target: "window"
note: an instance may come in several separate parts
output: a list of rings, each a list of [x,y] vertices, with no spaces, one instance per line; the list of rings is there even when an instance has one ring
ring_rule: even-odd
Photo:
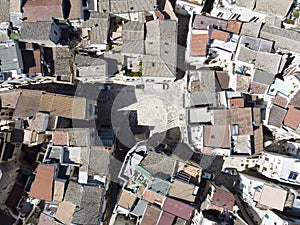
[[[289,176],[288,179],[291,180],[296,180],[296,179],[298,175],[298,173],[296,172],[291,171]]]
[[[256,22],[259,18],[254,16],[254,17],[251,18],[249,22]]]
[[[220,12],[217,14],[217,17],[222,17],[224,13]]]

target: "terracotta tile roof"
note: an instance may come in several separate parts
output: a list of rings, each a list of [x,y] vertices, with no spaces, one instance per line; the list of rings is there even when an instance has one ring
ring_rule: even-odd
[[[142,199],[147,201],[151,203],[157,202],[162,203],[163,201],[163,196],[157,193],[150,190],[145,190],[145,192],[143,194]]]
[[[264,94],[266,91],[268,87],[267,85],[262,84],[255,82],[251,82],[250,85],[250,94]]]
[[[214,209],[221,211],[225,208],[231,211],[233,210],[235,199],[233,194],[227,190],[224,189],[217,186],[215,186],[216,188],[213,194],[212,201],[211,199],[211,204],[209,208]]]
[[[38,225],[52,225],[56,224],[54,222],[54,218],[51,217],[43,213],[41,213],[39,219]]]
[[[200,175],[200,171],[199,167],[198,167],[188,164],[180,162],[178,162],[176,168],[177,168],[176,172],[183,171],[191,176],[196,178],[197,177]]]
[[[42,94],[41,97],[40,103],[38,109],[38,111],[45,112],[49,112],[50,114],[62,117],[69,118],[82,119],[86,119],[86,99],[84,98],[80,98],[68,96],[59,95],[51,94]]]
[[[31,186],[30,193],[29,192],[30,197],[35,198],[42,200],[52,201],[53,178],[54,178],[55,166],[38,165],[35,179]]]
[[[5,203],[8,207],[13,208],[15,208],[18,204],[24,192],[23,187],[19,186],[21,185],[15,184],[14,185]]]
[[[63,146],[67,146],[69,145],[68,132],[68,131],[53,131],[52,135],[53,141],[53,145]]]
[[[227,71],[216,71],[216,76],[222,89],[228,89],[229,87],[229,81],[230,79]]]
[[[18,100],[13,116],[17,118],[24,118],[28,117],[35,116],[36,112],[38,111],[38,107],[40,102],[41,96],[41,92],[37,91],[22,91],[22,92]]]
[[[259,154],[262,153],[263,149],[264,149],[263,132],[263,128],[261,125],[260,127],[254,130],[254,150],[255,154]]]
[[[175,216],[167,212],[162,212],[162,214],[157,224],[158,225],[173,225],[174,219],[175,221]]]
[[[230,139],[229,126],[227,125],[206,125],[208,126],[204,126],[204,146],[208,147],[225,148],[230,148]]]
[[[224,41],[226,42],[229,38],[229,35],[231,35],[227,32],[221,30],[213,29],[211,34],[211,38],[214,39]]]
[[[219,110],[213,110],[214,120],[214,125],[229,125],[230,123],[230,111],[228,110],[221,110],[217,109]]]
[[[34,50],[30,50],[26,49],[27,50],[22,50],[22,56],[24,68],[24,73],[41,73],[41,67],[40,50],[38,49]]]
[[[259,202],[261,204],[277,210],[283,211],[285,204],[288,192],[285,190],[281,188],[279,188],[275,186],[268,185],[264,185],[262,191]]]
[[[207,30],[192,30],[191,40],[190,55],[193,56],[205,56],[207,53],[207,45],[209,41],[209,35]]]
[[[262,121],[261,118],[261,108],[252,108],[253,114],[253,119],[255,123],[255,125],[260,125]]]
[[[9,108],[14,109],[16,107],[19,97],[21,93],[22,92],[18,91],[13,90],[11,91],[4,91],[0,93],[1,105],[4,108]]]
[[[45,1],[41,0],[28,0],[23,7],[24,13],[23,12],[23,17],[27,17],[27,22],[48,21],[50,21],[52,16],[53,17],[63,18],[62,5],[62,1],[60,0],[49,0]]]
[[[156,17],[159,17],[157,18],[161,20],[165,19],[164,14],[158,10],[156,11],[155,12]]]
[[[193,193],[195,186],[190,184],[181,182],[182,181],[175,180],[172,184],[168,193],[168,195],[177,199],[181,199],[185,201],[192,202],[196,201],[195,200],[195,196],[193,194]]]
[[[73,203],[66,201],[64,201],[59,203],[57,210],[55,214],[55,218],[60,221],[67,225],[71,224],[71,223],[73,216],[74,210],[75,212],[76,205],[72,204]]]
[[[37,132],[41,132],[46,130],[47,128],[49,115],[47,114],[38,112],[35,116],[32,121],[31,129]]]
[[[241,29],[242,23],[241,21],[233,20],[229,20],[226,28],[227,31],[235,34],[239,34]]]
[[[295,130],[298,128],[300,121],[300,110],[295,108],[294,107],[290,105],[285,118],[284,121],[284,125],[285,125]]]
[[[245,102],[244,98],[231,98],[229,101],[230,105],[230,108],[243,108],[244,106],[244,102]]]
[[[275,99],[274,97],[272,103],[273,101],[273,105],[274,104],[282,107],[285,108],[287,107],[288,99],[282,95],[278,93],[275,95]]]
[[[143,217],[141,221],[140,225],[156,225],[160,215],[161,211],[160,209],[155,207],[155,206],[152,205],[148,205]]]
[[[83,17],[82,12],[82,5],[81,0],[70,0],[71,6],[70,13],[68,19],[81,19]]]
[[[291,99],[290,104],[298,108],[300,108],[300,91],[298,91],[295,96]]]
[[[126,209],[131,209],[131,208],[133,205],[135,201],[136,197],[134,194],[128,191],[124,190],[122,190],[122,192],[118,202],[118,206],[120,206]]]
[[[63,199],[65,187],[65,182],[59,181],[54,181],[53,199],[54,201],[61,202]]]
[[[201,151],[203,154],[207,154],[208,155],[213,154],[213,149],[215,148],[209,147],[203,147]]]
[[[40,49],[37,49],[33,51],[34,60],[35,64],[34,66],[29,68],[29,73],[41,73],[41,62],[40,53]]]
[[[268,122],[269,125],[272,125],[276,127],[281,128],[282,126],[282,124],[287,112],[287,110],[275,105],[273,105],[270,110]]]
[[[162,210],[174,215],[183,219],[188,220],[189,220],[194,210],[195,209],[191,206],[182,202],[172,199],[167,197],[164,202],[162,208]]]
[[[239,135],[251,135],[253,134],[252,115],[252,110],[249,106],[248,108],[236,108],[230,109],[231,120],[231,124],[238,125],[238,131]]]

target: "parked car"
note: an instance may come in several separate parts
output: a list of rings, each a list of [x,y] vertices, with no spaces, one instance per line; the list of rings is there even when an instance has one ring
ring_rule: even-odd
[[[111,88],[111,86],[107,84],[104,84],[102,85],[98,88],[102,91],[109,91]]]
[[[234,176],[236,176],[238,172],[237,171],[235,168],[226,168],[221,172]]]
[[[154,84],[153,85],[153,89],[155,90],[159,90],[168,89],[169,87],[169,85],[165,83],[156,83]]]
[[[211,174],[211,173],[204,172],[204,174],[203,172],[201,178],[203,179],[210,180],[214,180],[215,178],[215,174]]]
[[[145,87],[145,85],[143,84],[137,84],[136,87],[136,89],[144,89]]]

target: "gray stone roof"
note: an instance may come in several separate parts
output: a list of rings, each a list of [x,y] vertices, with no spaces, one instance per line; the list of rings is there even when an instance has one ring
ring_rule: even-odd
[[[148,189],[152,191],[160,194],[164,196],[167,195],[167,194],[169,190],[171,185],[170,182],[157,178],[154,178],[151,182],[149,186],[148,185]]]
[[[98,57],[94,57],[82,55],[77,54],[75,58],[75,62],[78,67],[82,67],[95,66],[99,66],[107,63],[106,62],[106,61]]]
[[[91,13],[91,14],[90,18],[86,21],[83,21],[82,26],[84,28],[91,28],[90,35],[90,43],[93,44],[106,44],[108,35],[109,24],[108,19],[108,14],[100,13]]]
[[[107,75],[107,63],[106,61],[102,59],[97,57],[93,57],[81,55],[76,55],[75,60],[76,67],[78,71],[78,76],[81,77],[106,77]]]
[[[194,153],[194,152],[186,143],[180,142],[179,142],[176,147],[173,151],[171,156],[181,161],[187,162],[188,161],[191,159]]]
[[[246,35],[254,37],[258,37],[259,35],[260,30],[262,25],[261,23],[243,23],[241,30],[240,35]]]
[[[148,11],[152,11],[156,9],[156,4],[157,6],[156,0],[143,0],[142,5],[140,1],[141,0],[100,0],[99,3],[99,8],[100,12],[109,12],[114,14],[123,13],[135,12]]]
[[[207,16],[203,15],[195,15],[195,16],[192,27],[193,29],[202,30],[207,30],[208,26],[212,26],[217,27],[220,29],[226,30],[225,29],[227,26],[227,21],[217,18]]]
[[[265,23],[271,26],[279,27],[279,29],[282,25],[282,21],[280,17],[274,15],[270,15],[265,18]]]
[[[216,94],[213,92],[195,92],[190,94],[190,106],[205,105],[216,105]]]
[[[290,30],[285,29],[267,25],[264,25],[261,30],[260,35],[260,37],[266,39],[275,41],[275,48],[287,49],[288,50],[293,51],[300,52],[300,33],[296,31]]]
[[[50,30],[50,22],[38,22],[34,23],[24,22],[21,24],[20,35],[20,40],[38,41],[43,40],[49,40]]]
[[[275,78],[275,74],[266,72],[258,69],[256,69],[254,74],[253,81],[261,84],[270,85],[272,84]]]
[[[67,190],[66,189],[64,200],[68,201],[74,204],[75,205],[79,206],[81,203],[81,195],[82,185],[79,184],[73,181],[70,181],[68,185]]]
[[[205,69],[201,70],[197,70],[189,71],[189,76],[194,78],[192,80],[196,79],[194,80],[197,82],[199,82],[199,91],[202,92],[215,92],[217,87],[216,88],[216,83],[217,83],[215,75],[215,71],[208,69]]]
[[[91,142],[92,136],[90,129],[86,128],[71,128],[73,129],[68,129],[69,143],[70,146],[76,146],[83,147],[92,145],[93,143]]]
[[[122,54],[132,54],[143,55],[144,53],[144,41],[142,40],[138,41],[128,41],[123,43],[122,46],[122,51],[121,49]]]
[[[278,73],[281,62],[282,56],[277,54],[268,53],[264,52],[257,52],[257,56],[255,62],[255,67],[268,72],[271,73],[276,74]]]
[[[253,9],[255,5],[255,0],[236,0],[236,5],[241,7],[250,8],[248,9]]]
[[[152,11],[156,9],[157,5],[157,0],[144,0],[141,5],[141,3],[140,0],[128,0],[128,5],[131,12],[138,11]]]
[[[158,20],[154,21],[146,22],[146,30],[145,51],[145,55],[156,55],[161,59],[155,61],[160,61],[165,63],[165,64],[169,69],[171,73],[175,76],[176,72],[177,48],[177,22],[172,20]],[[162,74],[161,77],[166,76]],[[166,71],[161,71],[164,72]],[[144,71],[143,74],[144,76]]]
[[[69,201],[77,206],[73,215],[72,223],[79,224],[92,224],[90,225],[98,224],[101,214],[100,212],[101,208],[102,200],[104,189],[97,186],[84,186],[72,181],[71,180],[66,191],[65,200]]]
[[[144,54],[142,61],[142,73],[144,77],[175,77],[175,75],[161,59],[161,58],[157,56],[145,55]]]
[[[257,52],[246,47],[242,46],[241,46],[237,56],[237,60],[249,63],[253,63],[254,59],[255,60],[257,53]]]
[[[67,81],[71,81],[72,73],[71,67],[70,60],[72,60],[72,54],[68,47],[64,46],[65,47],[55,47],[53,48],[54,56],[54,65],[55,75],[60,76],[61,78],[61,80]]]
[[[286,16],[291,8],[292,4],[293,4],[293,0],[274,0],[270,1],[260,0],[256,0],[255,7],[255,11],[263,12],[269,14],[274,14],[282,17]]]
[[[125,23],[124,22],[122,29],[123,27],[122,32],[127,31],[135,31],[140,32],[141,30],[144,34],[144,23],[143,23],[136,21],[129,21]],[[127,35],[124,33],[122,38],[126,40],[127,40],[127,38],[123,36]],[[139,40],[144,38],[143,36],[136,39],[138,39]],[[133,36],[128,39],[128,40],[132,40]]]
[[[0,23],[3,22],[9,22],[10,20],[10,1],[8,0],[0,0]]]
[[[144,40],[144,23],[142,23],[135,21],[129,21],[123,25],[122,30],[122,39],[124,42],[131,41],[140,40]]]
[[[237,60],[245,62],[254,64],[256,68],[263,70],[270,73],[277,74],[280,67],[281,61],[282,56],[281,55],[265,52],[255,51],[243,46],[241,46],[237,56]]]
[[[109,8],[110,10],[109,0],[99,0],[98,2],[99,12],[108,13],[110,12]]]
[[[123,45],[122,46],[122,53],[125,54],[136,54],[143,55],[144,53],[144,34],[145,36],[144,27],[144,23],[142,23],[134,21],[129,21],[123,25],[122,34]]]
[[[241,36],[239,43],[242,45],[243,45],[250,49],[255,51],[266,52],[271,52],[274,44],[274,42],[272,41],[267,40],[259,38],[248,36]]]
[[[140,199],[132,211],[131,214],[133,214],[139,217],[142,217],[143,216],[148,204],[148,202],[144,200],[142,200]]]
[[[139,165],[141,166],[148,171],[155,177],[162,179],[167,179],[171,177],[174,171],[176,161],[170,157],[150,151],[148,151],[146,156]]]
[[[90,150],[89,158],[88,173],[90,175],[106,175],[110,172],[109,171],[110,153],[108,151],[100,149],[94,149]]]
[[[12,43],[10,41],[8,45],[2,44],[0,46],[0,60],[1,62],[0,66],[0,70],[3,71],[17,70],[18,73],[21,73],[23,67],[22,64],[22,58],[20,50],[17,43]]]

